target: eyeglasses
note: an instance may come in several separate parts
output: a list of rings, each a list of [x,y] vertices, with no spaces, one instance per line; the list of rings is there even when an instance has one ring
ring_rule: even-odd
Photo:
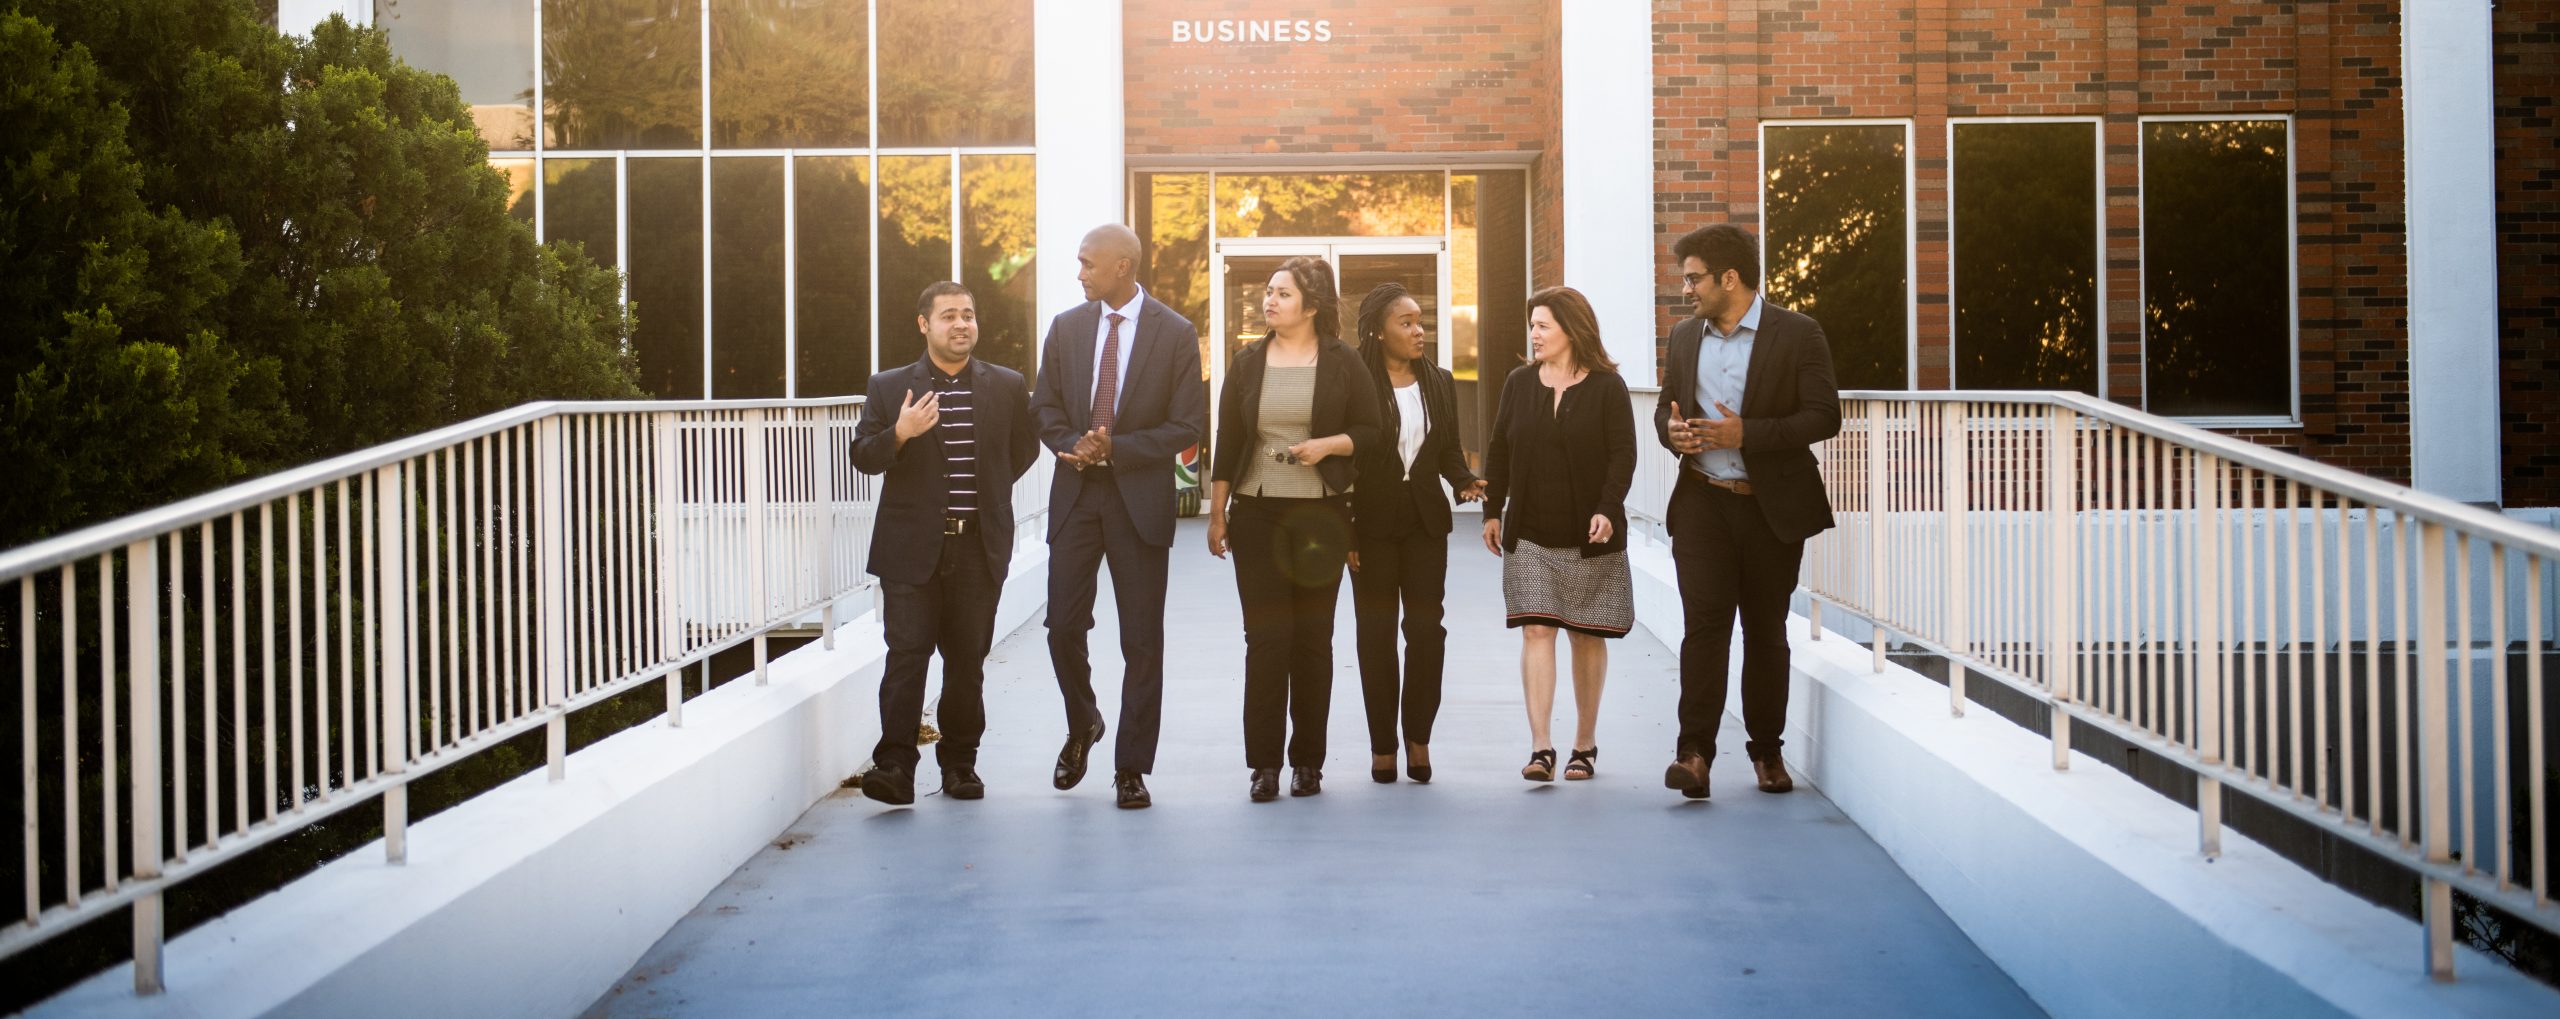
[[[1681,278],[1685,286],[1692,289],[1697,288],[1713,280],[1719,280],[1725,272],[1732,271],[1727,269],[1717,269],[1704,274],[1696,273],[1686,273]]]

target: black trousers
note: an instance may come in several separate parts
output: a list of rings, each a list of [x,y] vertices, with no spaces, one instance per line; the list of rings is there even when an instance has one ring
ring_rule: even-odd
[[[1400,705],[1404,740],[1427,746],[1441,701],[1446,632],[1442,624],[1448,559],[1448,537],[1415,528],[1398,537],[1358,537],[1359,570],[1352,574],[1359,666],[1372,754],[1389,754],[1397,751]],[[1399,677],[1398,606],[1402,608],[1403,661]]]
[[[1332,681],[1332,639],[1341,579],[1352,537],[1347,500],[1235,497],[1229,515],[1229,540],[1243,612],[1246,647],[1243,724],[1248,768],[1281,767],[1284,739],[1290,767],[1321,767],[1324,760]]]
[[[1165,601],[1169,548],[1146,543],[1136,531],[1116,482],[1105,474],[1082,485],[1077,499],[1052,537],[1047,616],[1048,642],[1071,733],[1102,721],[1092,681],[1087,635],[1094,626],[1093,608],[1098,594],[1099,571],[1107,560],[1113,580],[1124,671],[1114,766],[1116,771],[1152,772],[1161,724]]]
[[[921,719],[928,662],[938,650],[943,661],[943,690],[939,718],[942,735],[935,750],[941,766],[974,765],[986,722],[983,695],[983,664],[990,649],[1001,587],[978,535],[943,538],[935,576],[921,585],[883,580],[885,640],[888,648],[879,695],[882,735],[872,754],[875,764],[913,771],[920,757],[916,742]]]
[[[1742,699],[1748,756],[1755,761],[1779,756],[1789,693],[1790,647],[1786,633],[1789,601],[1799,578],[1804,543],[1783,541],[1772,531],[1756,499],[1709,485],[1701,475],[1683,467],[1665,513],[1685,621],[1681,648],[1678,752],[1695,750],[1713,762],[1717,732],[1727,702],[1733,622],[1738,612],[1743,632]]]

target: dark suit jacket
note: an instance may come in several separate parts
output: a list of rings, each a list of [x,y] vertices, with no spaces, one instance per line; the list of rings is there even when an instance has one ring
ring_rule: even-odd
[[[1382,414],[1378,442],[1362,448],[1357,459],[1359,483],[1354,496],[1355,525],[1365,537],[1400,537],[1395,525],[1408,519],[1421,533],[1446,535],[1454,528],[1450,497],[1439,485],[1444,478],[1453,490],[1463,490],[1477,480],[1468,469],[1457,422],[1457,400],[1451,374],[1424,358],[1412,364],[1428,420],[1426,433],[1409,476],[1398,452],[1399,410],[1381,382],[1377,384]]]
[[[1349,435],[1356,451],[1352,457],[1328,457],[1314,466],[1327,485],[1336,492],[1353,488],[1357,471],[1354,461],[1360,452],[1373,448],[1380,440],[1380,416],[1370,375],[1357,352],[1337,339],[1320,339],[1310,437]],[[1262,401],[1269,339],[1246,344],[1233,358],[1220,395],[1220,428],[1212,460],[1212,481],[1241,482],[1250,457],[1257,454],[1258,416]]]
[[[1116,483],[1136,531],[1150,546],[1171,547],[1176,517],[1175,459],[1207,432],[1207,399],[1195,326],[1149,294],[1144,300],[1132,335],[1124,338],[1125,380],[1118,395],[1110,465],[1081,471],[1055,460],[1048,533],[1053,540],[1086,483]],[[1097,331],[1104,309],[1099,301],[1089,301],[1055,317],[1043,345],[1041,368],[1032,401],[1040,442],[1056,452],[1067,453],[1090,427]]]
[[[929,362],[921,358],[914,363],[872,375],[850,455],[855,469],[867,474],[886,474],[874,519],[868,564],[870,574],[902,583],[923,584],[934,576],[941,552],[949,486],[940,425],[900,447],[893,429],[904,399],[932,391]],[[978,534],[999,582],[1006,576],[1015,534],[1014,482],[1041,456],[1022,374],[973,357],[969,370],[973,430],[976,434]]]
[[[1743,460],[1754,494],[1771,527],[1783,541],[1801,541],[1834,525],[1833,513],[1810,446],[1839,434],[1841,415],[1828,344],[1820,325],[1808,316],[1764,302],[1746,374],[1743,405],[1736,409],[1744,420]],[[1696,389],[1698,353],[1705,336],[1704,321],[1693,317],[1675,325],[1668,343],[1668,369],[1654,416],[1658,441],[1670,449],[1669,421],[1674,400],[1688,417],[1705,417]]]

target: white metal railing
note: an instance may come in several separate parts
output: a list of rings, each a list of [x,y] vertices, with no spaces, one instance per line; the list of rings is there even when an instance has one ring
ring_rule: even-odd
[[[2071,721],[2092,725],[2187,767],[2197,777],[2200,849],[2218,854],[2225,785],[2411,867],[2421,876],[2426,969],[2451,978],[2454,888],[2546,930],[2560,929],[2549,886],[2549,676],[2560,602],[2553,594],[2560,532],[2076,394],[2012,392],[1844,392],[1842,432],[1816,452],[1840,526],[1809,541],[1804,569],[1818,638],[1824,601],[1875,623],[1875,668],[1883,670],[1887,630],[1950,659],[1951,710],[1964,713],[1966,669],[1995,678],[2052,706],[2053,767],[2069,766]],[[1647,438],[1631,503],[1656,530],[1678,468],[1672,455]],[[1654,394],[1640,393],[1635,410],[1648,431]]]
[[[405,857],[408,781],[537,726],[547,730],[549,777],[564,777],[567,712],[657,678],[666,682],[668,723],[682,725],[682,668],[752,640],[758,684],[765,680],[765,634],[817,613],[831,641],[836,601],[863,586],[874,486],[848,460],[860,398],[793,401],[536,404],[302,468],[0,554],[0,641],[17,673],[24,919],[0,929],[2,958],[121,905],[133,906],[136,990],[159,989],[163,891],[175,882],[355,804],[381,798],[388,858]],[[1038,471],[1018,504],[1026,518],[1045,512]]]

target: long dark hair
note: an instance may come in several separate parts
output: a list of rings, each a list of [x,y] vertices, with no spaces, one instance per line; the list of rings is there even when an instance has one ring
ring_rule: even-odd
[[[1409,291],[1402,284],[1390,281],[1379,285],[1366,295],[1360,305],[1356,322],[1361,358],[1373,378],[1384,421],[1399,422],[1399,413],[1393,395],[1393,385],[1387,365],[1382,339],[1385,318],[1396,302],[1410,297]]]
[[[1301,293],[1302,306],[1313,313],[1315,331],[1319,338],[1336,340],[1340,338],[1338,289],[1334,272],[1330,264],[1318,256],[1295,256],[1285,261],[1277,270],[1289,273]]]
[[[1524,311],[1524,318],[1544,306],[1568,337],[1570,352],[1577,367],[1587,372],[1616,372],[1618,367],[1602,345],[1595,313],[1585,296],[1571,287],[1555,286],[1539,290],[1531,295]]]

